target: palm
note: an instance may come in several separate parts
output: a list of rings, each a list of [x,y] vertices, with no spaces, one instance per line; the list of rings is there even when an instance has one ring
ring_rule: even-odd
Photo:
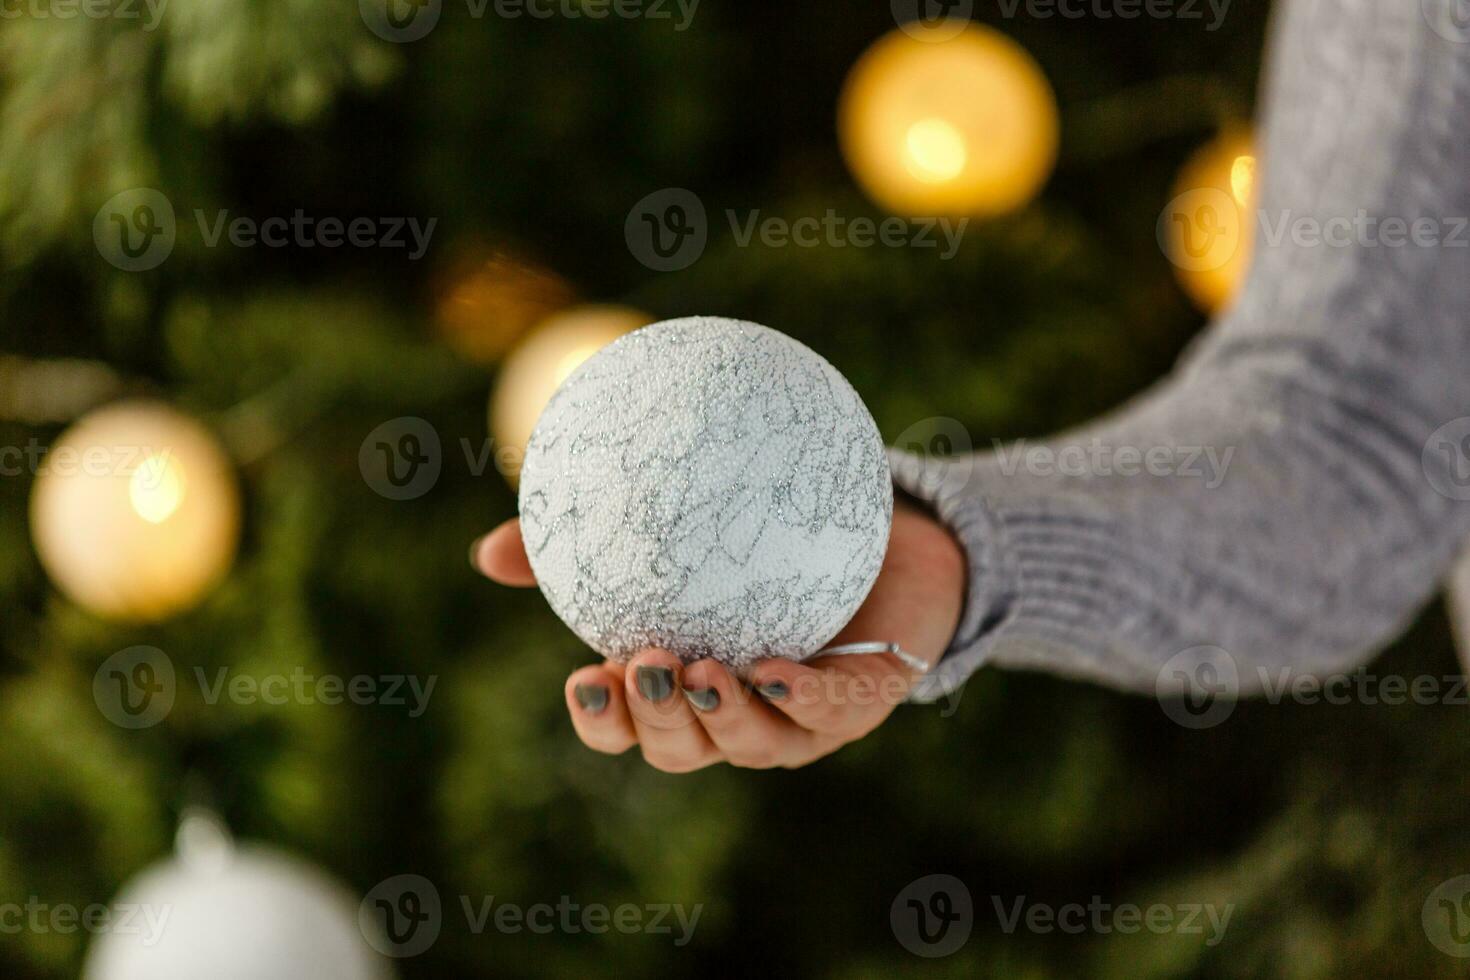
[[[643,650],[626,665],[600,663],[579,669],[568,678],[565,694],[571,718],[582,740],[596,750],[618,754],[637,744],[650,764],[667,771],[684,772],[722,761],[754,768],[803,766],[874,730],[906,696],[918,674],[887,654],[828,657],[802,664],[780,659],[763,660],[750,671],[748,686],[715,661],[703,660],[686,666],[666,650]],[[936,663],[954,633],[962,609],[965,569],[963,555],[950,533],[928,515],[904,505],[896,506],[888,551],[881,573],[863,607],[832,642],[836,644],[876,641],[895,643],[927,664]],[[487,576],[505,585],[530,586],[536,584],[514,519],[476,543],[471,560]]]

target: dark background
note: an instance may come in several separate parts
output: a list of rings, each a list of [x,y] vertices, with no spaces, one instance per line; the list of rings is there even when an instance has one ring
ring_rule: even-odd
[[[1032,52],[1055,88],[1062,113],[1061,161],[1042,197],[1016,215],[972,225],[951,262],[915,249],[739,248],[723,233],[688,271],[651,273],[628,251],[622,227],[632,203],[663,186],[693,189],[709,209],[883,217],[853,184],[837,147],[834,106],[847,69],[895,20],[885,3],[704,0],[683,34],[670,21],[472,18],[453,0],[427,39],[391,46],[367,31],[353,3],[211,5],[173,0],[156,32],[117,20],[11,18],[0,25],[0,355],[105,361],[131,391],[161,397],[223,430],[247,398],[282,434],[268,453],[240,463],[246,525],[235,571],[198,609],[154,627],[111,625],[70,604],[46,581],[26,528],[30,476],[0,480],[0,901],[99,902],[168,850],[179,808],[203,796],[239,834],[308,855],[360,893],[400,872],[430,877],[455,911],[460,893],[519,903],[704,903],[694,943],[677,949],[668,936],[469,935],[456,913],[431,951],[401,964],[402,977],[759,974],[854,978],[904,975],[1041,977],[1460,976],[1464,969],[1426,941],[1419,910],[1435,884],[1469,870],[1470,727],[1464,707],[1241,705],[1224,725],[1202,732],[1175,726],[1153,701],[1035,676],[980,672],[953,711],[905,707],[876,735],[804,771],[667,774],[582,749],[563,714],[561,679],[589,657],[534,593],[503,591],[474,576],[463,557],[469,540],[515,512],[515,496],[496,472],[470,473],[458,445],[486,438],[485,406],[496,368],[459,355],[434,321],[461,256],[504,247],[556,271],[586,300],[630,303],[659,319],[702,312],[763,321],[818,349],[854,382],[889,440],[926,417],[958,418],[978,442],[1045,433],[1109,409],[1162,374],[1201,326],[1155,241],[1155,221],[1188,154],[1253,111],[1267,5],[1236,0],[1218,32],[1187,20],[1002,19],[988,2],[976,13]],[[112,652],[142,642],[166,650],[178,667],[438,675],[432,708],[418,720],[386,707],[251,707],[183,702],[159,727],[131,733],[109,725],[89,698],[92,673]],[[399,250],[206,248],[186,214],[196,207],[245,215],[437,216],[431,251],[415,264]],[[1227,936],[1003,934],[992,902],[1233,903]],[[180,212],[178,247],[160,269],[130,275],[101,261],[91,219],[110,196],[133,185],[160,188]],[[379,423],[408,414],[432,421],[446,444],[444,476],[426,497],[397,503],[374,494],[357,469],[358,446]],[[915,957],[894,940],[888,906],[909,881],[934,872],[962,878],[975,900],[975,932],[960,953],[935,962]],[[83,936],[0,935],[0,975],[51,980],[77,974]],[[1441,609],[1432,609],[1374,670],[1411,676],[1457,671]],[[0,445],[55,439],[69,419],[0,419]]]

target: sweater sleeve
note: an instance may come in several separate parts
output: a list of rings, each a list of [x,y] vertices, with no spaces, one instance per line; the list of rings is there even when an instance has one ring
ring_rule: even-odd
[[[1277,10],[1268,62],[1255,261],[1240,296],[1161,383],[1106,418],[1055,438],[955,460],[891,454],[897,485],[928,503],[964,544],[971,567],[967,609],[950,651],[914,694],[917,701],[939,698],[983,664],[1048,672],[1149,692],[1170,660],[1202,647],[1223,649],[1237,668],[1240,693],[1249,694],[1282,669],[1317,674],[1356,667],[1401,631],[1442,582],[1470,526],[1470,352],[1470,135],[1470,26],[1454,20],[1457,0],[1283,0]],[[1301,223],[1349,231],[1350,241],[1279,233]]]

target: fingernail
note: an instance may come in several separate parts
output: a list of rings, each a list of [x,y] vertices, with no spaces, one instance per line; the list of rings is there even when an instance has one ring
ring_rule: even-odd
[[[695,708],[703,712],[713,711],[719,706],[721,698],[717,689],[710,688],[695,690],[685,689],[684,693],[686,697]]]
[[[639,666],[636,671],[636,681],[639,692],[648,700],[654,702],[662,702],[673,694],[673,671],[666,667]]]
[[[787,683],[777,680],[757,686],[757,690],[764,699],[771,700],[783,700],[788,695],[789,691]]]
[[[480,547],[489,535],[484,535],[475,539],[471,544],[469,550],[469,561],[471,566],[477,570],[479,569],[478,558]]]
[[[606,707],[608,702],[608,691],[600,685],[591,685],[577,684],[574,690],[574,696],[583,709],[588,713],[594,715],[600,714]]]

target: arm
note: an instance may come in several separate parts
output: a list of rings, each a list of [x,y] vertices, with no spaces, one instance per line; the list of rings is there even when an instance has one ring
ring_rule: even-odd
[[[1438,12],[1448,20],[1456,0],[1410,2],[1288,0],[1279,11],[1268,79],[1262,189],[1255,266],[1239,300],[1164,382],[1113,416],[1044,444],[1104,461],[1082,476],[1028,474],[1024,455],[997,453],[955,463],[894,454],[896,481],[930,504],[966,547],[970,578],[967,610],[946,658],[915,690],[916,699],[936,698],[982,664],[1044,670],[1130,689],[1153,690],[1161,667],[1175,655],[1202,644],[1225,648],[1239,667],[1242,692],[1253,690],[1262,670],[1324,671],[1356,666],[1399,632],[1439,585],[1470,528],[1470,505],[1438,491],[1456,458],[1430,435],[1470,411],[1470,252],[1462,221],[1470,212],[1470,27],[1459,44],[1430,28]],[[1372,225],[1348,248],[1268,240],[1284,219],[1358,218],[1432,219],[1443,244],[1387,246]],[[1213,451],[1224,473],[1124,476],[1116,472],[1123,455],[1153,449]]]
[[[656,768],[682,772],[720,761],[746,766],[803,765],[872,730],[906,693],[920,701],[943,696],[982,664],[1042,670],[1147,691],[1173,655],[1204,644],[1229,650],[1248,692],[1257,667],[1318,671],[1358,663],[1401,628],[1440,582],[1470,525],[1470,506],[1440,492],[1458,461],[1426,453],[1431,434],[1470,411],[1470,252],[1452,247],[1298,247],[1261,241],[1245,293],[1169,379],[1113,416],[1047,444],[1049,450],[1185,448],[1213,449],[1224,470],[1214,478],[1121,475],[1101,465],[1085,476],[1041,476],[996,453],[950,462],[894,454],[895,479],[949,527],[914,509],[897,507],[888,558],[867,603],[837,641],[891,639],[938,668],[920,677],[885,656],[763,662],[752,673],[755,694],[710,660],[683,667],[664,651],[644,651],[628,665],[590,665],[570,675],[564,696],[577,733],[594,750],[617,753],[636,745]],[[1416,2],[1286,0],[1276,37],[1268,100],[1263,212],[1272,217],[1433,218],[1444,235],[1470,210],[1470,47],[1434,34]],[[471,556],[480,571],[508,585],[534,584],[513,521],[478,542]],[[1425,12],[1449,14],[1457,0],[1426,0]]]

